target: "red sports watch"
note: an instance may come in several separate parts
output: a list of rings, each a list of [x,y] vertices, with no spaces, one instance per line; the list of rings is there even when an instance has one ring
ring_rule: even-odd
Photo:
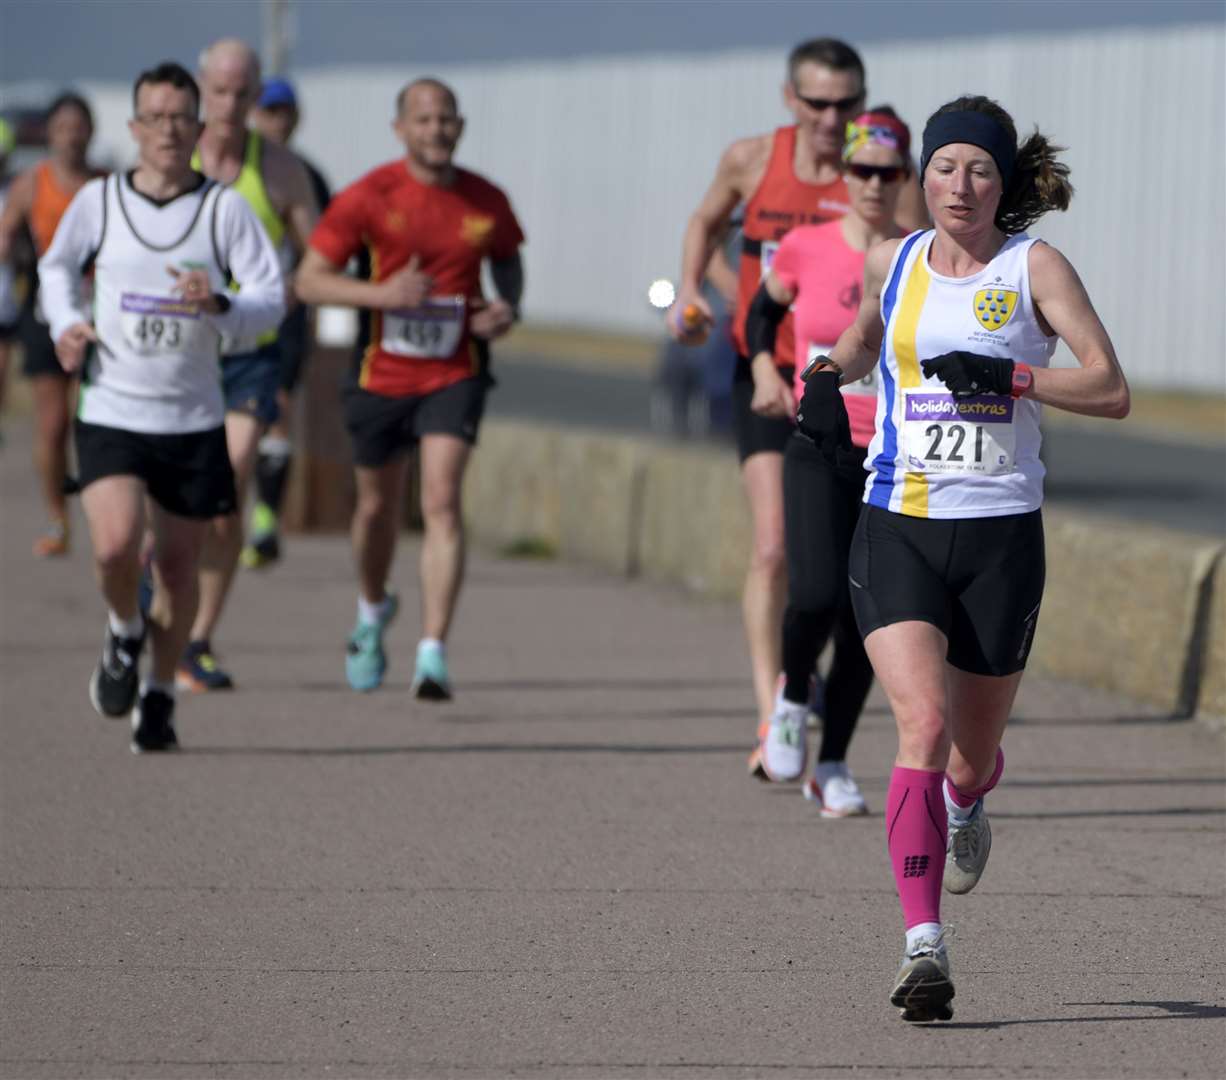
[[[1013,371],[1011,387],[1011,397],[1016,399],[1022,397],[1031,387],[1033,383],[1033,376],[1031,366],[1021,362],[1015,362]]]

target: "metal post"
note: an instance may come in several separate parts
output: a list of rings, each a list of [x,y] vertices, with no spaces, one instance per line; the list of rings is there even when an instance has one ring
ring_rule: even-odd
[[[263,71],[266,76],[286,75],[288,66],[290,39],[289,0],[263,0],[263,36],[262,63]]]

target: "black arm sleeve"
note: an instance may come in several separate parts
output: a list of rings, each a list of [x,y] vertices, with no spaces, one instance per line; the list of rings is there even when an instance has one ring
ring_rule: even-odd
[[[762,352],[774,353],[777,330],[788,310],[788,305],[779,304],[772,298],[763,282],[759,287],[748,310],[746,318],[746,338],[750,360]]]

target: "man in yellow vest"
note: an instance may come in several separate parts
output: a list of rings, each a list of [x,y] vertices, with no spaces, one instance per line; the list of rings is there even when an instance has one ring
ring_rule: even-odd
[[[284,267],[294,266],[304,250],[319,213],[308,172],[295,154],[247,129],[247,114],[260,96],[261,78],[258,57],[244,42],[225,38],[209,46],[201,55],[199,77],[205,126],[192,165],[209,177],[234,189],[246,199],[281,254]],[[277,415],[280,358],[275,330],[254,341],[226,342],[222,362],[226,407],[225,430],[239,498],[237,511],[212,521],[201,556],[200,603],[188,646],[175,679],[181,688],[197,691],[230,688],[234,683],[213,657],[210,640],[219,619],[237,566],[243,542],[241,507],[253,470],[259,440]]]

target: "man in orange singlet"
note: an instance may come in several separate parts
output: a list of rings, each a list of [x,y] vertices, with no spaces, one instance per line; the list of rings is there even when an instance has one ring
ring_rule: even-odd
[[[63,93],[53,101],[47,112],[46,125],[49,157],[17,177],[10,186],[0,218],[0,263],[9,263],[22,228],[28,229],[36,255],[40,258],[50,245],[58,224],[74,195],[86,182],[101,173],[88,167],[85,156],[94,130],[92,111],[86,101],[76,93]],[[41,557],[64,555],[68,550],[68,525],[64,488],[67,469],[67,449],[74,385],[59,363],[37,297],[36,283],[32,283],[21,315],[18,332],[23,352],[23,372],[31,381],[35,423],[35,461],[48,513],[48,528],[34,543],[34,553]]]
[[[800,43],[790,54],[783,98],[796,123],[767,134],[736,140],[724,152],[711,185],[688,222],[683,242],[681,280],[675,312],[695,305],[709,322],[712,315],[701,293],[702,281],[720,235],[737,204],[745,203],[742,250],[733,333],[738,352],[733,389],[733,413],[739,459],[753,522],[752,550],[743,595],[743,612],[758,710],[759,738],[771,715],[781,662],[781,627],[786,585],[782,472],[784,447],[793,430],[791,317],[780,328],[773,362],[763,356],[753,365],[747,357],[745,318],[751,301],[781,239],[794,225],[819,223],[843,216],[850,207],[840,161],[846,124],[864,107],[866,89],[863,64],[855,49],[836,39],[823,38]],[[911,179],[899,203],[899,223],[909,230],[927,223],[919,186]],[[669,326],[678,339],[696,341],[706,327],[687,329],[672,318]],[[756,747],[749,760],[752,773],[762,776]]]

